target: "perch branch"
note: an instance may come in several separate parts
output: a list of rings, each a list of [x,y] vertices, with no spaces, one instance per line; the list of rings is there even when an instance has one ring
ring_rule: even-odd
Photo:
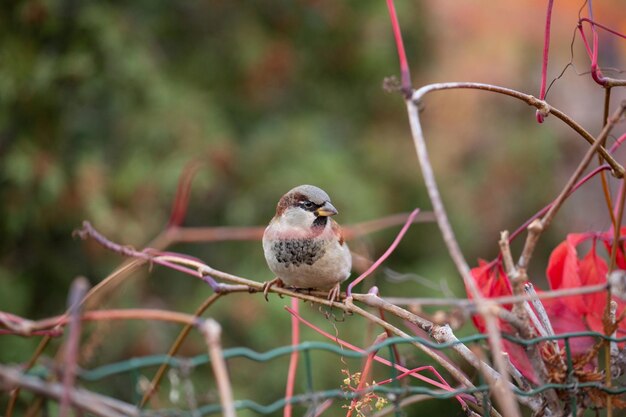
[[[187,256],[178,256],[174,254],[159,255],[155,252],[133,250],[111,242],[92,228],[88,227],[82,230],[80,235],[84,238],[91,237],[111,250],[119,250],[123,255],[144,257],[152,263],[158,264],[184,272],[193,276],[210,276],[240,286],[246,286],[250,292],[262,292],[263,284],[215,269]],[[340,309],[349,313],[358,314],[398,336],[406,338],[410,336],[389,323],[351,303],[327,300],[325,292],[314,291],[308,294],[290,290],[286,288],[272,287],[272,292]],[[398,307],[390,305],[378,297],[372,294],[353,294],[353,299],[375,308],[381,307],[400,318],[411,321],[427,331],[432,331],[438,327],[432,323]],[[472,386],[471,382],[448,363],[431,350],[420,344],[414,344],[430,356],[453,375],[460,382],[466,386]],[[470,363],[477,363],[473,354],[465,346],[465,350],[457,348]],[[436,339],[439,343],[450,341],[459,341],[446,333],[445,336]],[[531,404],[531,408],[536,409],[536,405],[529,399],[520,397],[520,401]],[[498,372],[487,366],[495,376],[499,378]],[[189,315],[183,315],[189,320]]]

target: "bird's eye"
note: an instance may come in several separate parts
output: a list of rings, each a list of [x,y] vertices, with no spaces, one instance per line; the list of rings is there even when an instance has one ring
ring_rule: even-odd
[[[310,210],[314,208],[316,206],[310,201],[305,201],[301,203],[301,207],[302,207],[306,210]]]

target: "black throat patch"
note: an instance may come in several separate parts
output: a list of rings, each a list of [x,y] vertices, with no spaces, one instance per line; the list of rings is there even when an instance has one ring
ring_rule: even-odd
[[[312,227],[311,225],[312,234],[313,236],[317,236],[321,234],[326,226],[328,222],[328,217],[326,216],[317,216],[313,222]]]

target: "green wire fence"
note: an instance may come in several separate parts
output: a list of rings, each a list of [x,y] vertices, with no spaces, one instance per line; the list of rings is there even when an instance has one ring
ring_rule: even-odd
[[[360,352],[345,349],[337,345],[323,342],[304,342],[294,346],[283,346],[264,352],[258,352],[247,348],[239,347],[222,350],[224,359],[244,358],[257,362],[266,362],[289,355],[294,351],[303,352],[303,367],[306,384],[306,393],[295,395],[288,399],[283,398],[269,404],[263,405],[251,400],[235,400],[235,408],[239,410],[247,409],[262,415],[270,414],[281,409],[287,404],[314,406],[328,399],[337,399],[348,400],[362,396],[363,392],[355,392],[339,389],[317,391],[313,390],[313,364],[310,354],[315,351],[329,352],[346,358],[365,358],[368,354],[397,345],[416,343],[422,344],[432,349],[441,350],[450,348],[457,344],[470,344],[485,341],[488,337],[482,333],[461,338],[454,342],[438,344],[420,337],[407,338],[391,337]],[[574,338],[589,337],[610,342],[621,343],[626,341],[626,337],[617,338],[608,336],[595,332],[583,332],[567,333],[524,340],[504,333],[504,338],[521,346],[528,347],[542,342],[558,340],[563,340],[569,383],[547,383],[525,391],[514,386],[513,391],[518,396],[532,397],[550,389],[572,393],[570,403],[571,411],[575,416],[577,406],[574,391],[583,388],[593,388],[612,396],[620,395],[626,393],[626,385],[609,387],[598,381],[579,382],[573,379],[573,363],[570,342]],[[77,377],[84,382],[95,382],[119,375],[129,373],[138,378],[141,370],[165,364],[172,368],[191,370],[211,362],[207,354],[187,358],[156,355],[130,359],[88,370],[83,369],[78,372]],[[462,388],[447,390],[433,389],[420,386],[401,385],[389,386],[370,386],[367,390],[396,400],[412,394],[422,394],[437,399],[448,399],[462,394],[489,393],[489,386],[482,382],[473,389]],[[219,403],[200,406],[192,411],[170,410],[166,409],[154,410],[143,410],[141,415],[150,416],[186,416],[193,417],[213,415],[222,412]],[[27,373],[44,378],[50,375],[50,369],[38,365]],[[391,367],[392,378],[398,375],[395,367]],[[393,362],[394,355],[390,353],[389,360]],[[483,408],[488,412],[489,406]]]

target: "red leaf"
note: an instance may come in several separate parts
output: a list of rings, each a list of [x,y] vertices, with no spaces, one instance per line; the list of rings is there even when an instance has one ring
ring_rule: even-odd
[[[616,256],[616,266],[620,269],[626,269],[626,262],[625,251],[626,241],[622,241],[617,247],[618,248]],[[613,235],[614,237],[613,228],[601,235],[602,240],[609,255],[611,254],[613,242]],[[626,227],[622,227],[620,233],[620,238],[624,238],[626,235]]]
[[[544,299],[542,302],[552,325],[555,335],[566,333],[588,331],[589,329],[582,316],[571,309],[565,304],[563,299]],[[587,352],[594,343],[594,339],[590,337],[579,337],[570,339],[570,346],[572,355],[576,356]],[[564,349],[564,341],[560,338],[557,343]]]
[[[598,256],[596,252],[596,246],[595,243],[587,254],[579,264],[580,282],[581,285],[593,285],[605,283],[608,271],[608,266],[604,259]],[[603,291],[579,297],[584,303],[586,309],[585,314],[594,314],[601,317],[606,307],[606,295]]]
[[[580,274],[580,266],[576,247],[585,240],[591,236],[588,234],[569,234],[564,242],[563,242],[552,252],[547,269],[547,275],[549,283],[551,289],[576,288],[582,285]],[[581,314],[587,313],[587,308],[582,296],[573,296],[563,300],[571,308]]]
[[[479,290],[483,296],[488,298],[511,295],[512,291],[509,280],[506,276],[500,263],[494,262],[488,263],[483,260],[479,260],[479,266],[472,269],[471,274],[474,279]],[[485,332],[485,324],[483,319],[478,315],[473,315],[472,319],[477,329],[481,332]],[[472,299],[471,291],[466,286],[466,290],[469,299]],[[510,309],[510,305],[505,307]]]
[[[479,260],[479,266],[471,270],[471,273],[474,278],[478,288],[481,291],[482,295],[488,298],[511,295],[512,291],[509,280],[505,274],[501,264],[497,262],[488,263],[483,260]],[[471,292],[467,287],[466,290],[470,299],[472,298]]]

